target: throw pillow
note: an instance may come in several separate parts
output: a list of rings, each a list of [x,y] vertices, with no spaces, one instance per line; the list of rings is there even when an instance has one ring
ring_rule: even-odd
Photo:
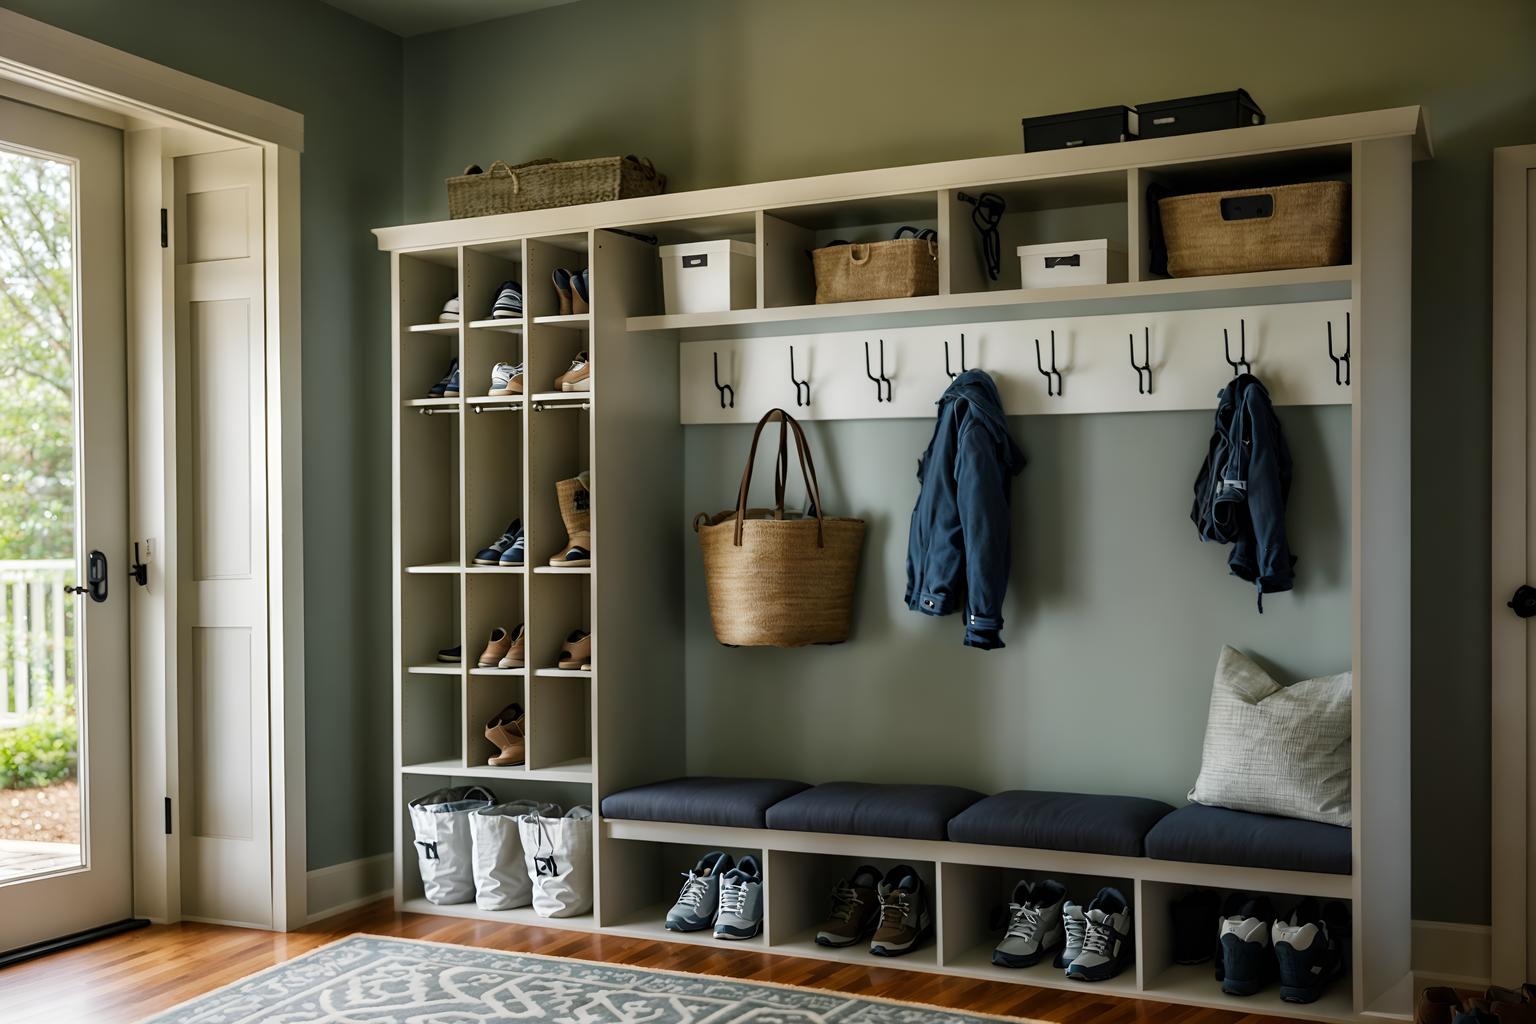
[[[1351,824],[1351,672],[1345,672],[1282,686],[1248,657],[1229,646],[1222,647],[1211,698],[1199,777],[1187,798],[1199,804],[1347,826]]]

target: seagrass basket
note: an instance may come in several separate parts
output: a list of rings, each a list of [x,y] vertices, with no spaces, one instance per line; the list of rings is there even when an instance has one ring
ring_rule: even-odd
[[[467,173],[446,179],[451,218],[461,218],[567,206],[661,194],[667,180],[648,159],[626,156],[559,162],[545,158],[513,166],[496,160],[485,173]]]
[[[1157,203],[1167,250],[1167,264],[1169,276],[1184,277],[1339,265],[1346,261],[1349,217],[1347,182],[1323,181],[1264,188],[1235,190],[1162,198]]]
[[[938,294],[937,243],[934,239],[918,237],[826,246],[812,251],[816,290],[815,303],[829,303]]]

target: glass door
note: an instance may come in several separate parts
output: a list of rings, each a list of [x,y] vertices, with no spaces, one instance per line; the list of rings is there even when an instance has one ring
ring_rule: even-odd
[[[121,132],[19,103],[0,100],[0,486],[0,953],[126,919],[132,911],[127,610],[128,567],[123,254],[123,183]]]

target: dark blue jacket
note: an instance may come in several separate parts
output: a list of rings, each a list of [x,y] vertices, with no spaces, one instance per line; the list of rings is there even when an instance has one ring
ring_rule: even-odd
[[[1265,386],[1249,373],[1235,377],[1220,394],[1209,451],[1196,478],[1191,516],[1201,539],[1233,545],[1227,562],[1233,574],[1257,586],[1260,612],[1263,594],[1292,590],[1295,560],[1287,543],[1285,515],[1292,474],[1292,458]]]
[[[921,488],[912,517],[909,538],[906,601],[910,609],[939,617],[965,607],[966,618],[965,645],[986,649],[1001,648],[1002,607],[1010,568],[1010,481],[1025,465],[1024,455],[1009,435],[996,384],[984,371],[970,370],[958,375],[937,403],[939,410],[935,433],[917,468]]]

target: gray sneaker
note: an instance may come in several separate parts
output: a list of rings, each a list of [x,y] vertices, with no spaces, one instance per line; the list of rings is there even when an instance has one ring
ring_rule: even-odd
[[[704,855],[693,870],[682,873],[685,880],[675,904],[666,916],[665,927],[669,930],[688,932],[699,931],[709,928],[714,921],[719,904],[721,876],[733,868],[733,860],[728,854],[716,851]]]
[[[755,937],[761,929],[763,916],[763,876],[757,860],[751,856],[746,856],[732,869],[726,872],[719,882],[719,908],[714,929],[714,937],[718,939],[749,939]]]
[[[1063,908],[1066,898],[1066,887],[1053,880],[1044,880],[1032,886],[1028,881],[1020,881],[1015,888],[1010,906],[1010,919],[1006,935],[993,952],[992,963],[1013,969],[1035,966],[1064,942]]]
[[[1116,889],[1104,887],[1089,905],[1085,915],[1085,935],[1081,951],[1068,967],[1065,975],[1070,979],[1093,982],[1106,980],[1117,975],[1132,959],[1131,909],[1122,894]]]
[[[1081,954],[1085,940],[1087,923],[1084,908],[1079,904],[1068,900],[1063,907],[1062,917],[1065,934],[1063,951],[1053,960],[1053,965],[1058,968],[1067,968]]]

